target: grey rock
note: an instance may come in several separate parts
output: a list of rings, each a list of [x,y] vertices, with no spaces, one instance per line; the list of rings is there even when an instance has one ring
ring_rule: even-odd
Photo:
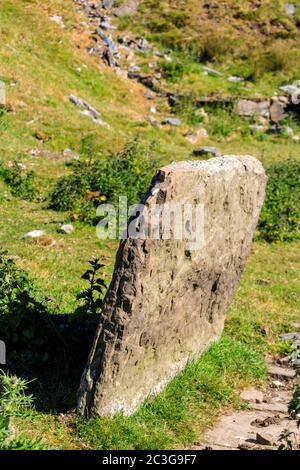
[[[0,108],[2,105],[2,107],[6,105],[6,91],[4,81],[3,83],[0,79]]]
[[[230,76],[228,79],[228,81],[235,83],[239,83],[244,81],[244,78],[235,76]]]
[[[65,148],[63,151],[63,157],[70,159],[79,160],[79,158],[80,158],[78,154],[74,152],[70,149],[69,148]]]
[[[261,163],[252,157],[239,157],[227,156],[204,161],[176,162],[158,171],[144,200],[145,208],[161,207],[165,204],[200,204],[205,207],[204,241],[195,246],[185,237],[181,240],[171,236],[167,241],[159,229],[156,237],[145,238],[134,237],[121,241],[117,256],[113,278],[104,302],[102,314],[92,350],[82,377],[79,393],[78,413],[109,416],[119,412],[129,416],[148,398],[156,395],[192,360],[200,356],[222,333],[226,312],[232,300],[249,252],[253,234],[264,198],[266,179]],[[143,229],[142,216],[132,221],[138,226],[139,235]],[[159,227],[155,223],[154,230]]]
[[[44,235],[46,233],[42,230],[35,230],[28,232],[22,237],[25,238],[38,238]]]
[[[296,92],[299,92],[300,90],[298,86],[294,85],[287,85],[279,87],[280,90],[286,92],[290,94],[292,94]]]
[[[109,48],[110,52],[115,55],[116,54],[118,53],[117,48],[111,36],[109,36],[102,31],[100,27],[96,27],[96,32],[103,41],[105,45]]]
[[[181,124],[181,120],[177,118],[169,117],[167,117],[163,119],[162,124],[165,125],[176,126],[180,126]]]
[[[110,126],[100,118],[100,113],[92,106],[86,101],[79,98],[74,95],[70,95],[69,99],[74,105],[85,109],[80,109],[79,112],[81,114],[90,117],[95,123],[100,125],[104,127],[110,128]]]
[[[115,60],[115,55],[112,53],[110,48],[106,47],[102,54],[102,57],[107,64],[108,65],[113,68],[118,66],[118,63],[116,59]]]
[[[272,365],[268,367],[268,373],[270,376],[280,380],[289,380],[294,378],[295,376],[295,372],[291,369],[281,367]]]
[[[196,156],[201,156],[214,155],[215,157],[219,157],[222,155],[216,147],[209,146],[205,146],[194,150],[193,153]]]
[[[154,100],[155,95],[154,94],[151,90],[147,90],[144,94],[145,98],[149,100]]]
[[[270,102],[266,100],[264,101],[255,101],[247,99],[239,99],[237,103],[236,108],[237,113],[241,116],[247,117],[251,117],[255,115],[261,115],[267,112],[268,114],[269,110]]]
[[[109,9],[113,8],[115,1],[116,0],[102,0],[102,7],[105,9]]]
[[[280,334],[279,337],[281,341],[292,341],[300,339],[300,332],[291,332],[293,333],[288,333]]]
[[[58,15],[52,15],[54,16],[50,16],[50,20],[54,22],[60,26],[62,28],[64,28],[65,27],[62,17]]]
[[[273,437],[272,435],[266,432],[264,432],[260,431],[260,432],[256,434],[256,440],[258,444],[265,446],[271,446],[274,444]]]
[[[270,114],[270,120],[274,123],[279,123],[279,122],[287,117],[286,110],[286,104],[285,104],[277,98],[273,97],[275,98],[272,98],[271,103],[269,110]]]
[[[216,76],[221,76],[219,77],[223,76],[223,73],[220,72],[207,66],[204,66],[202,67],[205,72],[209,75]]]
[[[248,402],[257,403],[262,403],[264,399],[264,394],[260,391],[254,388],[250,388],[241,392],[240,395],[241,400]]]
[[[286,12],[288,16],[292,17],[295,16],[296,12],[296,8],[295,4],[291,3],[286,3],[284,6],[285,12]]]
[[[59,233],[70,234],[72,234],[74,232],[74,228],[72,224],[63,224],[58,230]]]

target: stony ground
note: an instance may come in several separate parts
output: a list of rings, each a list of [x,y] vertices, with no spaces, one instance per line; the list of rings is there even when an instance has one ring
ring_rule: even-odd
[[[277,450],[281,445],[287,447],[287,442],[290,441],[294,450],[300,449],[300,433],[296,417],[289,414],[288,409],[297,380],[295,363],[299,366],[299,352],[296,358],[292,359],[288,356],[275,362],[268,359],[268,380],[263,389],[249,388],[244,390],[239,396],[245,405],[245,409],[240,411],[229,411],[220,418],[214,427],[205,432],[200,441],[193,449],[198,450]],[[300,332],[294,336],[300,338]]]

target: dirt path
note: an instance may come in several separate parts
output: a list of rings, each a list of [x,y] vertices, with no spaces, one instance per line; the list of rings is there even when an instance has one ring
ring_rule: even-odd
[[[293,390],[295,383],[295,370],[291,367],[284,367],[273,363],[268,365],[268,384],[263,392],[252,388],[246,390],[241,393],[241,399],[245,401],[248,405],[248,409],[240,411],[235,411],[222,416],[213,428],[207,431],[198,445],[193,448],[196,450],[219,450],[262,449],[277,449],[281,442],[279,440],[283,431],[291,432],[290,439],[300,444],[300,432],[297,426],[296,420],[290,418],[288,412],[288,404],[292,396]]]

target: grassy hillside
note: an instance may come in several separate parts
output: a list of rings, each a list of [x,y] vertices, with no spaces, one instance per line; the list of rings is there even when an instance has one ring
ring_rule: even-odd
[[[251,154],[260,159],[267,168],[272,164],[299,158],[300,121],[290,114],[281,124],[283,128],[292,128],[294,138],[287,132],[276,134],[254,131],[250,126],[258,124],[257,116],[246,119],[235,114],[234,103],[239,97],[268,98],[279,92],[278,87],[300,79],[300,1],[293,1],[297,8],[293,18],[285,12],[285,1],[256,1],[142,0],[134,16],[113,17],[112,22],[118,29],[113,36],[141,35],[149,40],[151,47],[145,52],[138,52],[126,66],[138,65],[144,74],[161,74],[153,100],[146,99],[147,89],[135,80],[125,79],[119,71],[109,67],[98,57],[88,53],[87,47],[95,41],[95,30],[82,10],[76,8],[73,0],[2,0],[0,7],[0,79],[6,86],[6,106],[0,108],[0,163],[4,169],[16,161],[24,166],[24,175],[34,171],[34,197],[25,197],[1,176],[0,181],[0,244],[14,259],[18,267],[27,269],[40,291],[50,299],[53,311],[64,313],[73,311],[78,293],[85,284],[81,277],[91,256],[99,257],[105,265],[104,278],[109,283],[118,242],[97,240],[94,226],[78,219],[76,210],[58,211],[50,208],[50,194],[60,177],[76,173],[73,158],[66,159],[63,153],[66,148],[79,155],[79,162],[110,161],[112,166],[127,142],[138,136],[142,145],[150,146],[158,166],[177,159],[195,158],[192,151],[199,146],[215,145],[224,154]],[[299,314],[300,300],[300,241],[270,243],[255,241],[244,277],[228,316],[225,333],[220,343],[174,381],[161,396],[146,405],[131,418],[117,417],[113,420],[83,420],[72,413],[62,414],[60,408],[49,410],[44,403],[37,402],[37,408],[13,418],[16,429],[36,438],[43,436],[43,447],[87,449],[134,448],[154,449],[190,446],[198,439],[204,428],[211,424],[224,407],[241,407],[237,391],[249,384],[263,385],[265,374],[263,354],[283,355],[291,346],[278,341],[278,333],[289,330]],[[99,125],[86,116],[69,99],[71,94],[84,100],[97,109],[108,126]],[[173,127],[157,125],[167,116],[180,117],[181,124]],[[196,101],[215,97],[222,103],[217,106],[207,104],[204,114]],[[75,229],[71,236],[57,233],[58,226],[71,221]],[[24,233],[37,229],[44,230],[46,236],[33,240],[23,238]],[[200,129],[208,131],[194,146],[186,137]],[[177,105],[171,109],[167,97],[170,93],[181,96]],[[205,74],[204,66],[215,69],[223,75]],[[51,20],[52,15],[61,15],[64,27]],[[235,83],[227,79],[232,76],[242,77],[243,81]],[[284,186],[274,184],[274,192],[278,195]],[[73,407],[75,402],[75,389],[70,391]],[[285,204],[278,198],[273,205]],[[293,223],[299,227],[297,214]],[[294,213],[298,210],[294,196]],[[95,142],[90,151],[88,143]]]

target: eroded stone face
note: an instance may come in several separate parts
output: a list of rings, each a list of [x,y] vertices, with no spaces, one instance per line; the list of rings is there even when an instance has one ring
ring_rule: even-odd
[[[179,203],[202,204],[204,209],[204,239],[197,249],[188,249],[186,240],[127,239],[121,242],[117,256],[113,279],[104,303],[103,314],[86,368],[83,374],[79,391],[78,412],[108,416],[121,412],[127,415],[135,411],[147,397],[155,395],[190,361],[198,357],[211,343],[219,338],[223,329],[226,311],[231,302],[246,260],[251,245],[253,232],[257,223],[265,192],[266,178],[262,165],[252,157],[238,157],[224,156],[201,162],[185,162],[175,163],[161,169],[154,178],[145,202],[147,208],[154,204]]]

